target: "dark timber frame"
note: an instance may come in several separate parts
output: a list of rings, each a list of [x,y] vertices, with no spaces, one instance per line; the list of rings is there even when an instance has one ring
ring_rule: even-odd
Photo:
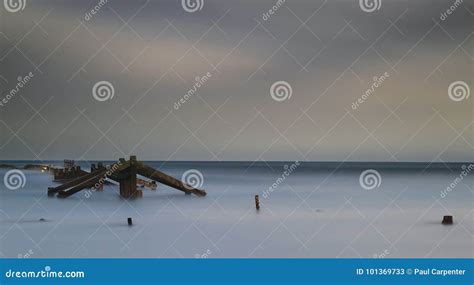
[[[112,169],[104,167],[100,162],[98,166],[92,165],[91,172],[56,187],[48,187],[48,196],[52,196],[56,195],[60,198],[66,198],[84,189],[93,187],[102,180],[109,179],[119,183],[120,191],[120,196],[124,198],[137,198],[142,196],[142,191],[137,189],[137,174],[138,174],[166,185],[187,194],[193,194],[197,196],[206,196],[206,191],[194,188],[162,172],[144,164],[136,160],[136,156],[131,156],[128,161],[122,158],[119,160],[118,167]]]

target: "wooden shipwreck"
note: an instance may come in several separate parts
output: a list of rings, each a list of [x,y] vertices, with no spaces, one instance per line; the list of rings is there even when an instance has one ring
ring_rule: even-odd
[[[72,180],[83,176],[89,173],[83,170],[82,170],[80,166],[76,165],[74,160],[64,160],[64,167],[62,168],[53,168],[53,174],[55,183],[56,182],[64,182]]]
[[[124,198],[137,198],[142,196],[142,190],[137,189],[137,184],[144,184],[143,179],[137,178],[137,174],[158,182],[188,194],[193,194],[197,196],[206,196],[206,191],[194,188],[162,172],[144,164],[136,159],[136,156],[130,156],[130,160],[121,159],[112,166],[104,167],[102,163],[96,165],[92,164],[90,173],[85,172],[85,174],[56,187],[48,187],[48,196],[56,196],[60,198],[65,198],[83,190],[89,188],[101,189],[104,183],[109,179],[119,183],[120,192],[120,196]]]

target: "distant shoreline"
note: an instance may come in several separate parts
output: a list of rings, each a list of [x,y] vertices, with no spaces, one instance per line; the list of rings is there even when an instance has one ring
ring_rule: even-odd
[[[392,170],[406,170],[429,169],[438,169],[442,170],[457,169],[473,164],[474,162],[379,162],[364,162],[348,161],[344,162],[336,161],[326,161],[322,162],[306,161],[299,161],[301,168],[335,169],[366,169],[368,168]],[[164,167],[183,166],[189,165],[195,167],[217,167],[221,168],[234,167],[244,167],[248,166],[257,167],[266,167],[269,165],[277,167],[293,163],[295,161],[205,161],[163,161],[143,160],[147,164],[159,164]],[[2,160],[0,163],[0,169],[17,168],[23,168],[29,165],[63,165],[63,160],[47,160],[43,161],[33,160]],[[80,165],[89,165],[100,161],[106,164],[116,162],[113,160],[94,160],[90,161],[82,160],[75,162]]]

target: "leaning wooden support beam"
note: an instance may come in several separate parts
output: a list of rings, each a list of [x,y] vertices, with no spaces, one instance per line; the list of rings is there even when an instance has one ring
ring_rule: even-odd
[[[103,167],[101,163],[99,163],[96,171],[93,172],[85,175],[63,184],[56,187],[49,187],[48,190],[48,196],[54,196],[54,194],[61,192],[59,191],[66,192],[63,190],[65,190],[80,184],[92,178],[98,176],[103,178],[105,174],[106,176],[110,170],[104,167]],[[130,166],[130,165],[129,161],[121,160],[119,165],[115,168],[114,167],[114,172],[118,172],[122,171]]]
[[[56,187],[49,187],[48,190],[48,196],[52,196],[60,191],[65,190],[81,183],[88,180],[93,177],[99,175],[103,176],[106,172],[106,168],[104,168],[77,178],[68,182],[63,184]]]
[[[104,177],[104,173],[98,173],[98,175],[96,175],[88,179],[77,185],[66,191],[62,190],[58,191],[58,197],[61,198],[65,198],[70,196],[86,188],[89,188],[94,186],[100,179]]]
[[[185,184],[178,180],[166,174],[155,169],[140,162],[136,162],[137,172],[141,175],[153,180],[155,180],[161,183],[176,189],[184,192],[188,194],[194,194],[198,196],[206,196],[206,192],[203,190],[197,189]]]

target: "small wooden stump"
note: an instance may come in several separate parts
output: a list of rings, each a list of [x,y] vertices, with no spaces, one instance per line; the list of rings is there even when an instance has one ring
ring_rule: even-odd
[[[56,193],[53,188],[54,187],[48,187],[48,193],[47,191],[48,197],[53,197]]]
[[[443,217],[442,224],[445,225],[452,225],[453,223],[453,216],[447,215]]]
[[[132,219],[131,217],[128,217],[127,222],[128,220],[128,225],[131,226],[133,224]]]
[[[259,196],[260,195],[255,195],[255,206],[258,211],[260,209]]]

